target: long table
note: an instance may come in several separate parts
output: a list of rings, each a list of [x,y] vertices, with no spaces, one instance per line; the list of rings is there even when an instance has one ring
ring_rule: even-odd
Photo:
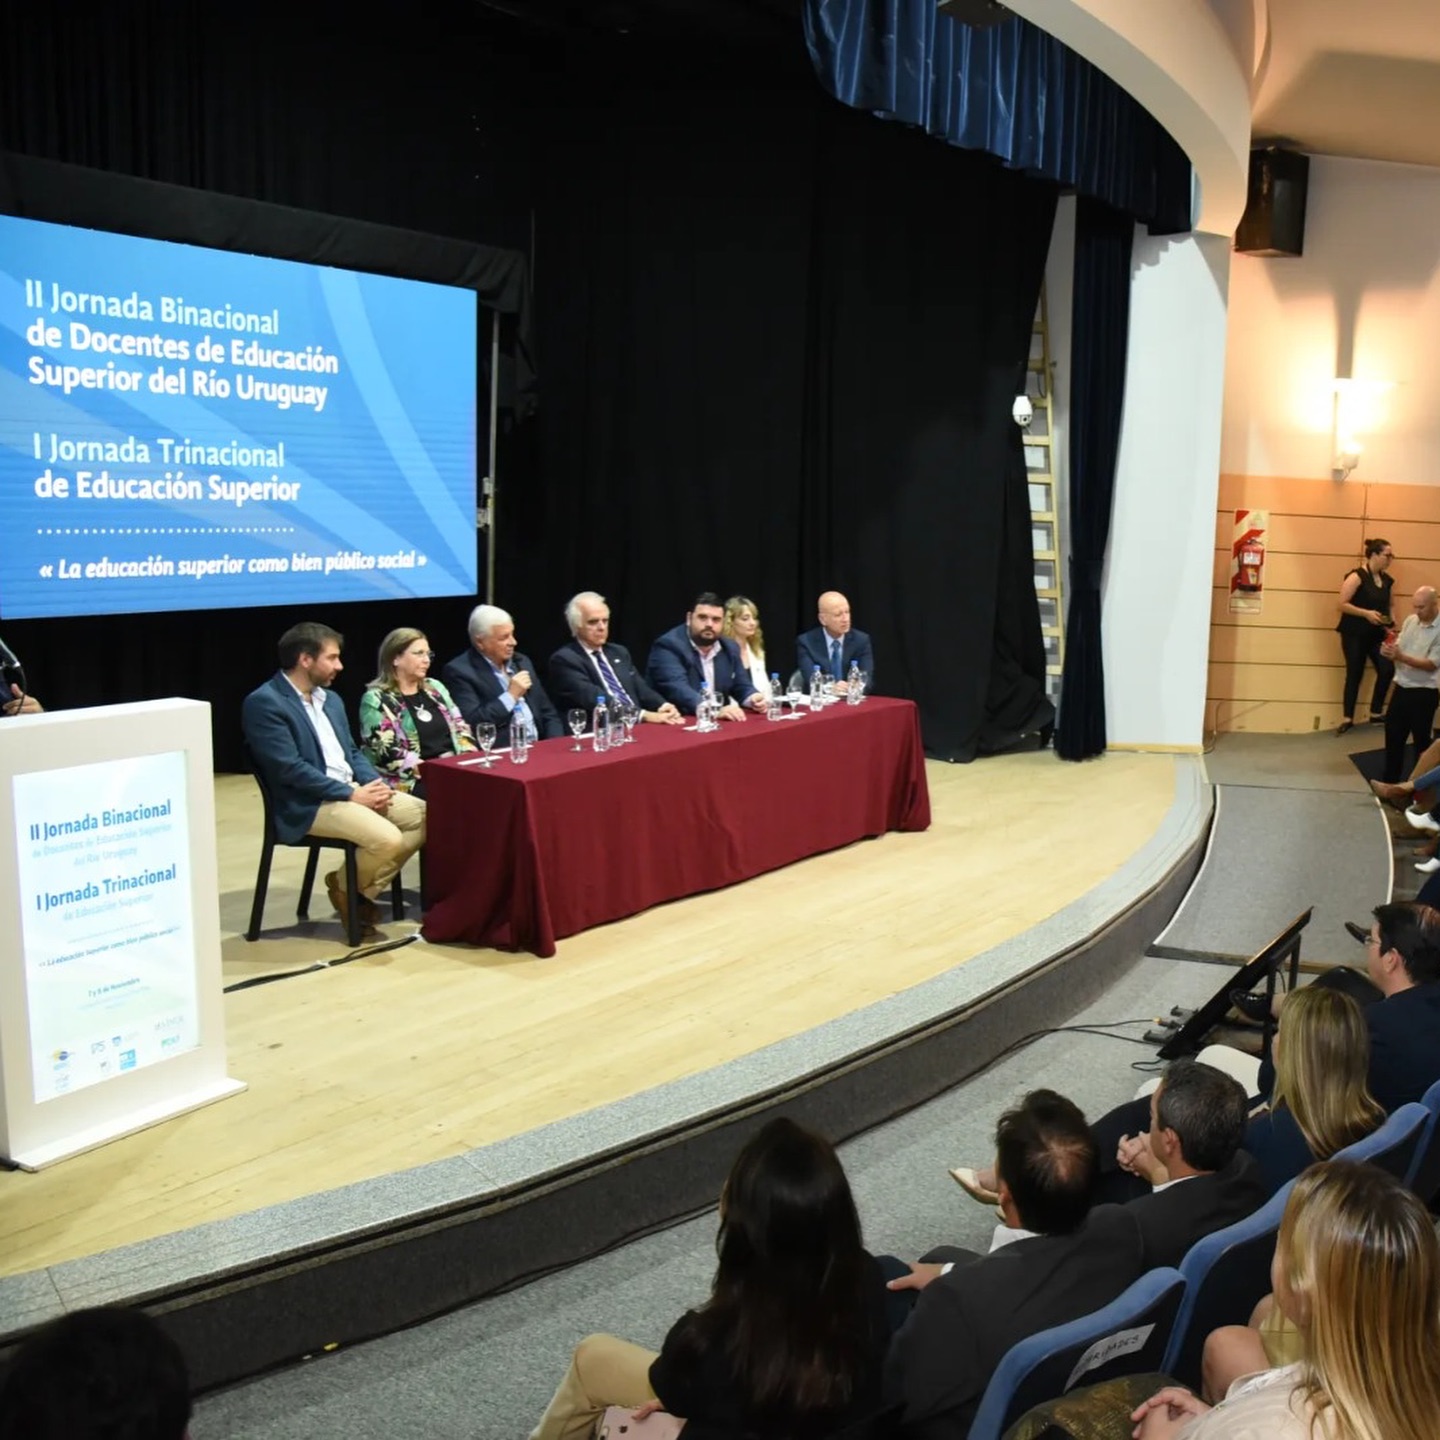
[[[553,955],[559,939],[673,899],[725,886],[888,830],[920,831],[931,822],[917,712],[911,702],[869,696],[858,706],[837,704],[793,720],[725,722],[708,735],[672,726],[638,725],[633,743],[601,753],[573,751],[570,738],[540,742],[523,766],[502,755],[488,770],[466,755],[426,763],[427,818],[425,938]]]

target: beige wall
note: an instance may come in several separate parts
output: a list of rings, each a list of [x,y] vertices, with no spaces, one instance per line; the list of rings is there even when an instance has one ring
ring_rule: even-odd
[[[1338,590],[1346,571],[1358,563],[1365,537],[1389,539],[1396,556],[1393,566],[1396,621],[1409,613],[1408,596],[1421,584],[1440,584],[1440,521],[1434,489],[1407,485],[1375,485],[1290,478],[1222,475],[1216,519],[1206,728],[1221,731],[1308,732],[1333,728],[1342,717],[1343,666],[1336,626]],[[1228,604],[1234,513],[1237,507],[1270,511],[1262,608],[1259,615],[1230,615]],[[1371,691],[1369,679],[1362,684],[1356,719],[1364,717]]]

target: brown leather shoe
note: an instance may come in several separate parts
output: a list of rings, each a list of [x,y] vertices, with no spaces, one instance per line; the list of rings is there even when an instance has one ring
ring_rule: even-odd
[[[1407,783],[1392,784],[1372,779],[1369,783],[1371,790],[1384,804],[1399,810],[1404,810],[1411,804],[1414,792],[1413,786]]]
[[[372,900],[362,894],[358,899],[358,911],[362,939],[379,934],[377,924],[379,916],[378,905]],[[340,875],[337,870],[324,876],[327,895],[336,912],[343,920],[346,915],[346,893],[340,882]]]

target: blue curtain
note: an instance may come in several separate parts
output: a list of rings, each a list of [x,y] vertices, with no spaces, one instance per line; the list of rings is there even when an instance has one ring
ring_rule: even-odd
[[[1191,229],[1191,171],[1187,158],[1161,125],[1115,83],[1054,38],[1017,17],[991,28],[973,29],[937,12],[935,0],[804,0],[804,22],[808,48],[819,79],[834,97],[852,107],[918,127],[959,147],[989,152],[1011,167],[1052,181],[1099,200],[1147,225],[1155,233],[1179,233]]]
[[[1060,713],[1054,744],[1061,759],[1082,760],[1103,753],[1107,743],[1101,627],[1101,585],[1110,524],[1126,376],[1134,223],[1129,217],[1082,196],[1077,204],[1074,272],[1070,465],[1071,538],[1070,584]]]

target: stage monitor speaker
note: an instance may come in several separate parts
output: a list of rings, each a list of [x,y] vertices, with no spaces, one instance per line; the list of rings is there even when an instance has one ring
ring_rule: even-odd
[[[953,19],[959,23],[976,28],[993,27],[1013,17],[1013,12],[995,0],[939,0],[937,7],[938,12]]]
[[[1262,256],[1302,256],[1303,250],[1309,163],[1309,157],[1294,151],[1272,147],[1252,150],[1250,157],[1247,204],[1235,236],[1235,250],[1239,253]]]

